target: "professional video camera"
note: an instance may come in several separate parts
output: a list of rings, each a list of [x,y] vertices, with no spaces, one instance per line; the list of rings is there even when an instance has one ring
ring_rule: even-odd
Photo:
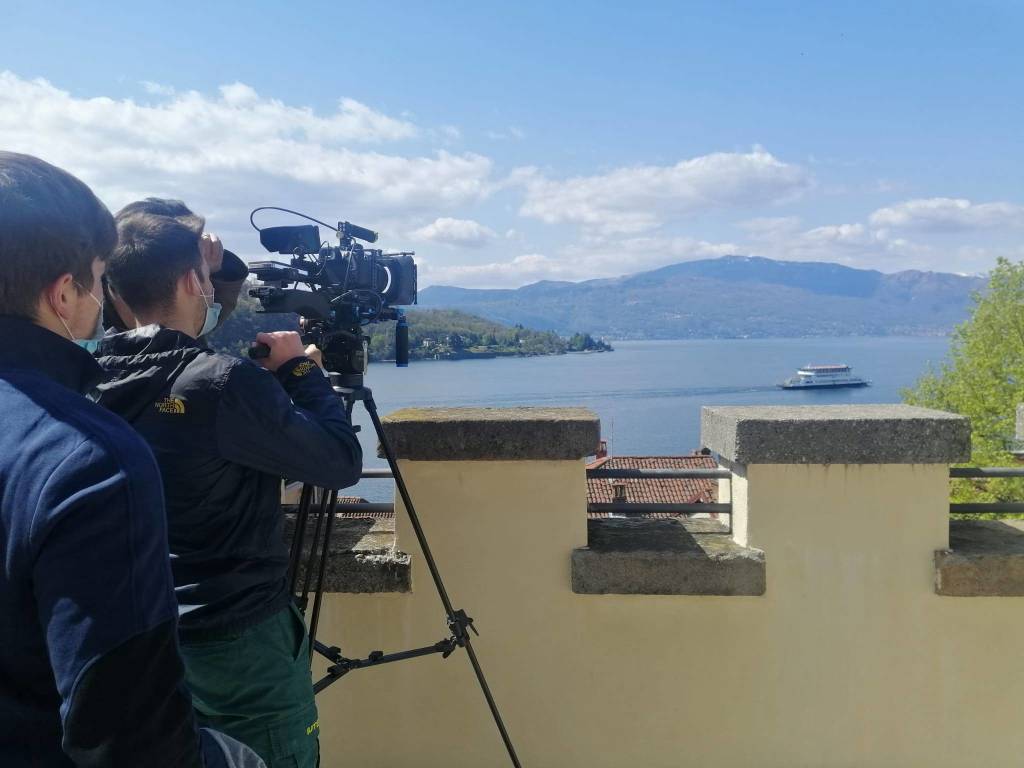
[[[341,386],[360,386],[368,364],[368,338],[362,327],[370,323],[396,320],[395,364],[403,368],[408,362],[408,327],[404,313],[398,306],[415,304],[417,295],[417,269],[412,252],[389,253],[364,247],[358,240],[374,244],[378,237],[376,232],[343,221],[335,227],[300,213],[277,207],[260,207],[251,212],[250,221],[260,234],[261,244],[269,251],[291,256],[290,262],[268,261],[251,262],[250,270],[262,284],[250,290],[250,295],[260,300],[263,313],[298,313],[304,343],[317,345],[322,352],[325,367]],[[276,210],[293,214],[325,226],[337,233],[338,245],[332,246],[322,241],[316,225],[281,226],[259,229],[252,218],[261,210]],[[266,350],[257,350],[253,356],[266,355]],[[305,285],[306,290],[291,286]]]

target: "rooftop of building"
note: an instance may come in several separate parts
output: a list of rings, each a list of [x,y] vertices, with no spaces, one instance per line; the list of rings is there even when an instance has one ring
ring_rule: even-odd
[[[628,478],[624,479],[587,478],[588,504],[620,502],[651,504],[675,504],[716,503],[718,498],[717,483],[714,479],[690,478]],[[587,469],[715,469],[718,465],[712,456],[699,453],[677,456],[600,456],[587,465]],[[637,517],[654,518],[678,517],[678,513],[650,512],[637,514]],[[612,513],[602,512],[591,512],[587,515],[592,519],[609,517]]]

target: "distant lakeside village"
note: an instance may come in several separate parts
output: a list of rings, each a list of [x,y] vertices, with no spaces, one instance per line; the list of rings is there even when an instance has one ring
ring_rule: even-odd
[[[565,337],[553,331],[542,331],[526,328],[522,324],[506,325],[456,310],[425,309],[408,311],[410,361],[429,360],[459,360],[607,352],[613,351],[611,344],[588,333],[576,333]],[[260,313],[256,301],[243,294],[236,310],[224,325],[211,339],[211,343],[220,351],[243,355],[257,332],[272,330],[293,330],[297,328],[297,320],[293,315]],[[395,322],[369,324],[365,329],[369,337],[369,357],[372,362],[393,360],[395,345]]]

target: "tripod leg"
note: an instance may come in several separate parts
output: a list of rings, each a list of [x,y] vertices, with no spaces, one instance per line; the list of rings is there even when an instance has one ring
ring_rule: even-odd
[[[335,516],[338,492],[332,489],[329,493],[328,501],[326,505],[327,513],[324,538],[320,558],[314,602],[309,628],[310,648],[312,654],[315,644],[318,621],[322,602],[326,565],[329,555],[331,535]]]
[[[387,440],[370,390],[364,388],[363,403],[369,415],[394,478],[395,483],[400,495],[436,588],[456,637],[466,650],[479,684],[513,765],[517,768],[522,768],[517,755],[469,638],[467,627],[472,625],[463,622],[465,614],[455,610],[450,600],[411,499],[390,444]]]
[[[302,490],[299,504],[295,520],[295,526],[289,558],[288,578],[290,594],[294,595],[296,591],[298,575],[298,565],[300,561],[305,535],[305,531],[313,490],[313,486],[304,483]]]
[[[314,567],[316,563],[317,548],[323,526],[329,495],[327,491],[321,490],[321,497],[317,517],[317,521],[310,547],[310,552],[306,562],[302,594],[298,604],[304,614],[308,603],[308,597],[312,582]]]
[[[485,677],[477,656],[468,636],[464,640],[464,646],[488,706],[513,765],[517,768],[522,768],[511,740]]]

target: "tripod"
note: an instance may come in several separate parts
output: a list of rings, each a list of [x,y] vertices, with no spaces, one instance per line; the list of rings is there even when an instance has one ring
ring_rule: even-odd
[[[289,580],[291,589],[304,615],[307,607],[318,546],[320,559],[316,563],[316,583],[309,623],[311,652],[319,653],[330,662],[325,676],[314,684],[314,692],[319,693],[352,670],[435,654],[446,658],[459,648],[465,649],[481,689],[512,763],[517,768],[521,766],[472,644],[469,631],[479,635],[471,619],[463,609],[455,609],[445,587],[391,447],[385,436],[371,390],[363,385],[361,374],[345,376],[332,373],[331,378],[335,391],[344,398],[346,410],[350,417],[356,402],[362,402],[372,422],[447,617],[449,636],[430,646],[386,654],[381,651],[373,651],[365,658],[350,659],[342,655],[340,648],[326,645],[316,639],[326,568],[338,494],[337,490],[317,489],[307,484],[302,487],[289,563]],[[314,498],[318,495],[315,529],[305,565],[301,593],[297,588],[306,528]]]

